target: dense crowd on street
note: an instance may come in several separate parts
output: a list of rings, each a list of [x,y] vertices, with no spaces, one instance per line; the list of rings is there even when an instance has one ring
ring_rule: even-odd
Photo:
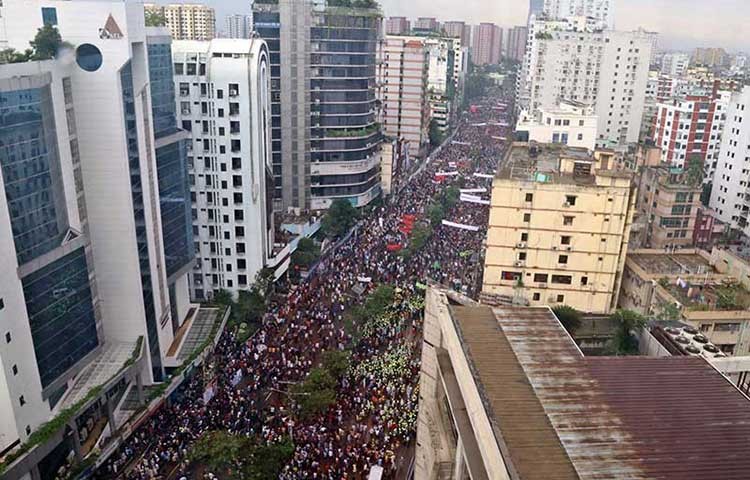
[[[493,175],[506,147],[498,137],[511,135],[501,122],[509,122],[511,106],[500,105],[502,95],[496,90],[463,115],[455,133],[441,151],[420,168],[392,199],[363,219],[349,240],[324,256],[315,273],[295,287],[281,300],[273,300],[257,332],[245,343],[238,343],[232,331],[225,332],[205,368],[211,375],[196,374],[179,388],[176,394],[136,430],[128,441],[96,473],[101,478],[151,479],[156,478],[189,478],[196,473],[186,458],[192,444],[207,431],[220,430],[251,436],[269,444],[291,438],[295,446],[294,456],[280,476],[284,479],[365,479],[373,464],[383,466],[385,478],[394,478],[409,462],[409,449],[414,443],[419,392],[418,385],[424,284],[433,281],[475,297],[481,284],[482,249],[489,215],[489,206],[459,200],[444,214],[447,221],[479,228],[478,232],[441,224],[430,226],[432,233],[424,247],[406,257],[387,246],[409,247],[409,235],[402,232],[404,215],[414,215],[418,224],[428,225],[427,210],[443,190],[452,186],[481,193],[472,193],[489,200],[492,179],[473,174]],[[335,349],[352,351],[349,371],[340,379],[335,403],[323,413],[305,419],[294,413],[289,386],[302,380],[319,363],[322,352]],[[344,327],[346,310],[360,299],[351,290],[357,284],[367,289],[363,296],[380,284],[395,286],[396,300],[385,316],[360,327],[356,342]],[[206,478],[222,478],[217,472],[200,472]]]

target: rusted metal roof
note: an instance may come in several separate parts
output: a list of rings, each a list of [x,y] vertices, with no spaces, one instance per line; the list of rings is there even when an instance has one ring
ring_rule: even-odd
[[[492,308],[498,330],[494,328],[484,309],[468,308],[460,312],[454,307],[467,352],[511,457],[520,479],[577,478],[585,480],[623,479],[726,480],[750,478],[750,401],[725,378],[702,359],[686,357],[584,357],[548,308]],[[562,446],[567,463],[554,461],[537,467],[528,464],[553,455],[560,459],[555,443]],[[570,476],[570,463],[576,475]]]

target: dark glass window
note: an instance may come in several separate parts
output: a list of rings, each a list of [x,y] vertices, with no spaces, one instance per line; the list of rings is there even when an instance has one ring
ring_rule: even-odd
[[[101,67],[103,60],[101,52],[97,47],[91,44],[83,43],[76,50],[76,61],[80,68],[89,72],[93,72],[97,70]]]
[[[58,24],[56,8],[52,7],[42,7],[41,11],[42,11],[43,24],[46,25],[56,26]]]
[[[174,76],[171,49],[170,43],[163,44],[148,44],[149,75],[152,106],[152,111],[154,135],[158,138],[173,133],[177,130]]]

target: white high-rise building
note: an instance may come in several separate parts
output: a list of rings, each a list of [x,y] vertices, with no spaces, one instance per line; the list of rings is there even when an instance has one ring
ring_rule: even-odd
[[[685,74],[690,65],[691,58],[689,54],[677,52],[667,53],[662,56],[661,73],[674,78],[682,78]]]
[[[544,5],[543,10],[546,15],[554,19],[577,16],[589,17],[595,19],[599,28],[612,30],[614,27],[614,6],[615,0],[544,0]]]
[[[179,106],[178,115],[184,127],[192,131],[192,143],[189,149],[193,186],[194,232],[198,261],[191,275],[191,291],[194,299],[210,299],[216,290],[225,289],[236,295],[238,291],[248,289],[261,269],[267,266],[274,255],[274,235],[273,206],[268,194],[273,185],[270,152],[270,129],[269,62],[267,46],[264,40],[216,39],[210,42],[176,41],[173,45],[173,61],[176,67],[175,81],[177,85]]]
[[[237,39],[248,39],[252,37],[252,17],[249,15],[236,14],[234,15],[230,15],[226,17],[226,34],[228,38]]]
[[[113,410],[128,391],[137,390],[143,402],[142,385],[164,380],[168,350],[190,309],[187,276],[194,260],[190,230],[189,186],[183,133],[177,128],[169,33],[163,28],[145,28],[142,5],[124,1],[6,0],[2,8],[4,44],[21,51],[44,24],[54,26],[73,49],[61,51],[56,59],[0,65],[0,253],[4,273],[0,287],[0,451],[9,451],[25,441],[41,424],[74,405],[72,417],[49,442],[68,437],[78,459],[83,442],[94,442],[92,424],[106,418],[108,432],[118,427]],[[66,454],[42,463],[43,453],[34,452],[33,459],[5,466],[8,478],[54,478]],[[39,449],[49,452],[56,444],[43,444]]]
[[[610,146],[638,141],[649,74],[649,62],[655,35],[641,30],[630,32],[602,31],[592,27],[590,18],[573,17],[562,20],[535,20],[529,27],[529,42],[524,63],[517,84],[517,102],[519,110],[525,110],[531,113],[541,108],[552,109],[561,101],[566,100],[593,105],[598,119],[597,145]]]
[[[740,230],[746,235],[750,235],[750,225],[748,225],[748,215],[750,215],[750,192],[748,187],[750,180],[750,170],[746,166],[746,161],[750,154],[750,87],[745,86],[741,92],[733,93],[730,100],[721,143],[721,147],[713,180],[713,185],[710,202],[710,208],[716,212],[718,219],[727,224],[732,228]]]

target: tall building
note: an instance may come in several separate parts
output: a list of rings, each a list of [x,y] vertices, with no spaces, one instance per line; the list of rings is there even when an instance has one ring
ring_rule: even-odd
[[[516,138],[521,140],[565,145],[573,147],[582,148],[593,151],[595,147],[598,120],[590,106],[573,102],[562,101],[555,109],[539,109],[533,117],[524,115],[519,121],[516,127]]]
[[[528,16],[530,20],[532,16],[538,16],[544,13],[545,5],[545,0],[529,0],[529,12]]]
[[[463,46],[466,47],[470,46],[471,34],[471,26],[466,24],[464,21],[447,21],[443,23],[443,30],[444,34],[451,38],[459,38]]]
[[[607,146],[637,142],[639,137],[649,73],[649,59],[656,35],[641,30],[632,32],[601,31],[591,26],[590,19],[580,18],[548,21],[538,20],[530,24],[528,49],[517,83],[517,103],[519,110],[533,111],[543,107],[551,109],[561,98],[594,105],[599,120],[597,141],[600,146]]]
[[[614,30],[614,6],[615,0],[544,0],[544,12],[550,19],[560,19],[568,17],[588,17],[595,20],[598,29]]]
[[[679,52],[666,53],[662,58],[661,69],[662,74],[675,78],[680,78],[685,75],[690,65],[690,55]]]
[[[750,433],[750,399],[711,363],[716,359],[701,347],[687,355],[661,353],[660,358],[646,356],[586,357],[549,308],[491,308],[446,291],[429,288],[426,298],[424,338],[422,350],[414,475],[418,479],[590,479],[603,476],[619,480],[639,478],[682,480],[687,473],[709,468],[713,477],[727,479],[741,479],[747,470],[737,468],[737,458],[745,464],[749,449],[747,443],[721,440],[721,448],[707,448],[705,432],[715,430],[716,421],[723,426],[722,438],[746,438]],[[675,405],[680,405],[687,425],[658,421],[663,418],[675,419]],[[685,393],[685,383],[691,386],[690,394]],[[680,341],[690,343],[687,334]]]
[[[388,17],[385,21],[385,35],[407,35],[410,33],[411,27],[410,21],[405,17]]]
[[[493,181],[482,296],[489,301],[537,306],[544,305],[568,305],[584,312],[607,313],[615,308],[627,249],[635,202],[630,173],[611,170],[586,150],[562,147],[558,145],[516,143],[507,152],[503,166]]]
[[[697,158],[706,168],[706,173],[713,172],[712,164],[718,160],[724,124],[731,94],[715,90],[711,96],[686,96],[657,104],[653,126],[654,132],[652,137],[655,145],[662,149],[662,161],[676,167],[688,167],[691,160]]]
[[[252,19],[251,15],[235,14],[226,17],[226,34],[228,38],[237,39],[247,39],[252,38]]]
[[[692,64],[706,67],[722,67],[727,65],[729,61],[729,56],[723,48],[696,48],[693,53],[691,61]]]
[[[178,85],[180,106],[178,116],[184,128],[191,131],[191,168],[194,221],[193,236],[197,248],[198,262],[190,277],[192,298],[210,299],[216,290],[224,289],[234,294],[251,286],[257,273],[269,264],[274,248],[273,206],[270,197],[273,181],[271,159],[269,75],[269,55],[265,42],[258,39],[215,39],[209,42],[176,41],[173,46],[173,62],[177,70],[174,82]]]
[[[379,97],[381,102],[381,118],[385,135],[402,139],[408,142],[408,150],[410,158],[418,156],[427,139],[427,131],[429,120],[428,91],[429,51],[425,37],[393,36],[388,34],[381,44],[379,55],[380,63],[378,71],[378,81],[380,85]]]
[[[418,35],[432,33],[438,33],[440,29],[440,23],[433,17],[419,17],[413,24],[412,28],[413,34]]]
[[[473,64],[478,65],[498,64],[500,61],[502,45],[502,29],[491,23],[482,23],[473,27],[471,56]]]
[[[506,47],[506,56],[512,60],[519,62],[524,60],[527,42],[528,28],[525,26],[517,26],[508,30],[508,35]]]
[[[171,4],[167,5],[149,4],[144,4],[145,11],[163,16],[166,22],[166,26],[169,30],[173,39],[178,40],[208,40],[212,39],[216,36],[215,23],[215,12],[213,8],[198,4]]]
[[[274,179],[274,197],[276,208],[285,210],[291,207],[316,210],[326,209],[335,198],[347,199],[357,207],[366,205],[380,194],[379,177],[381,129],[376,120],[376,59],[382,16],[379,8],[344,8],[306,0],[301,2],[253,3],[254,28],[269,46],[271,69],[272,160]]]
[[[745,123],[744,118],[750,118],[750,87],[744,87],[742,91],[732,94],[726,118],[716,170],[713,179],[713,188],[711,193],[710,208],[716,212],[719,220],[725,223],[732,229],[740,230],[746,235],[750,234],[750,229],[748,225],[750,198],[747,194],[747,186],[750,181],[750,171],[745,166],[745,159],[750,156],[750,120]]]
[[[453,114],[457,106],[455,102],[457,98],[456,93],[456,84],[454,77],[456,58],[456,50],[453,43],[460,43],[459,39],[440,37],[430,37],[425,40],[425,44],[428,51],[428,74],[427,85],[431,120],[435,121],[438,128],[442,133],[447,132]]]
[[[43,24],[52,25],[75,46],[73,52],[58,59],[0,65],[0,123],[2,180],[0,184],[1,262],[6,273],[0,281],[0,320],[3,344],[0,350],[0,405],[4,412],[0,424],[0,450],[7,452],[26,440],[39,426],[65,410],[73,415],[33,455],[8,467],[4,473],[11,478],[53,478],[71,450],[79,459],[83,444],[97,441],[89,424],[105,419],[111,432],[118,428],[112,409],[127,392],[137,390],[143,399],[142,385],[164,380],[169,348],[190,310],[187,275],[194,261],[190,236],[189,189],[183,133],[177,128],[169,35],[166,29],[145,28],[142,6],[120,0],[104,2],[11,0],[3,3],[3,16],[7,21],[3,41],[12,48],[23,49]]]
[[[645,227],[641,233],[640,245],[647,248],[662,249],[684,248],[692,245],[697,214],[701,206],[700,200],[702,189],[699,178],[694,184],[688,174],[681,170],[677,170],[667,166],[641,168],[638,191],[637,213],[645,219]]]

